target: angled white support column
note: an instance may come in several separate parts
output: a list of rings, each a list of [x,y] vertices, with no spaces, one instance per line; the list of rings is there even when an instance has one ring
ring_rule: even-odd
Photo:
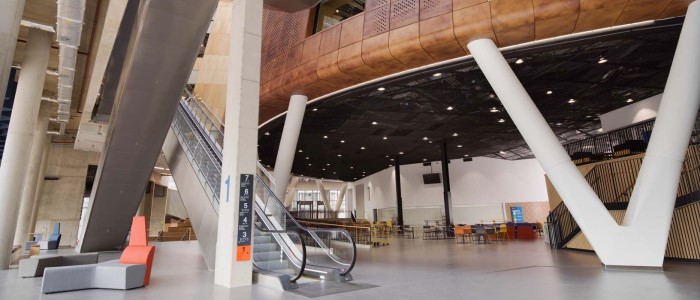
[[[260,73],[262,30],[263,1],[255,0],[239,0],[232,3],[230,49],[229,58],[225,116],[227,121],[224,142],[226,148],[223,156],[219,212],[215,264],[215,284],[228,288],[252,285],[252,255],[238,255],[239,231],[239,215],[242,175],[249,174],[253,179],[257,169],[256,165],[259,103]],[[249,230],[244,238],[249,238],[252,246],[252,222],[247,224]],[[252,204],[249,213],[253,210]],[[251,252],[248,247],[247,253]]]
[[[275,194],[280,199],[284,199],[290,177],[298,140],[302,124],[307,101],[309,97],[302,95],[292,95],[289,102],[288,110],[285,117],[285,121],[280,142],[273,174],[275,181]]]
[[[23,245],[27,241],[32,213],[37,189],[36,189],[40,171],[42,164],[42,160],[47,144],[47,134],[46,134],[51,106],[51,102],[42,101],[41,104],[38,117],[36,121],[32,146],[30,157],[24,182],[21,197],[20,207],[14,239],[14,245]]]
[[[14,104],[7,135],[6,144],[0,169],[0,270],[8,268],[15,231],[21,193],[33,140],[35,124],[39,110],[51,45],[52,33],[31,27],[23,59],[23,67],[20,72]]]
[[[19,31],[20,27],[20,22],[22,17],[25,4],[25,0],[4,0],[0,2],[0,108],[2,108],[9,78]]]
[[[662,267],[681,169],[692,128],[700,103],[700,86],[696,83],[700,75],[700,30],[700,4],[694,2],[689,7],[649,147],[635,187],[623,225],[618,226],[602,203],[573,163],[524,88],[494,43],[485,39],[473,41],[468,44],[469,49],[515,124],[528,144],[601,260],[606,266],[643,267],[658,268]]]
[[[349,183],[343,183],[342,187],[340,191],[336,205],[336,206],[334,209],[335,212],[338,212],[340,209],[344,201],[345,196]]]
[[[315,180],[315,181],[319,190],[320,197],[322,201],[324,204],[324,209],[327,211],[331,211],[330,203],[324,186],[322,180],[318,179]]]
[[[292,179],[284,200],[284,205],[287,209],[288,208],[290,207],[297,192],[297,186],[299,181],[299,177],[292,177]]]

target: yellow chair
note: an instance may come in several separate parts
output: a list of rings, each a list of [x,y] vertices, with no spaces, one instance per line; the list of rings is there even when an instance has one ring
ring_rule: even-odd
[[[500,237],[502,235],[506,238],[504,239],[509,239],[509,237],[506,224],[501,224],[498,227],[498,231]]]

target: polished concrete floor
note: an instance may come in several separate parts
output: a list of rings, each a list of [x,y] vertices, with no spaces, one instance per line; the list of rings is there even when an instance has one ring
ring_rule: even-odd
[[[539,299],[636,299],[700,299],[700,263],[667,262],[663,272],[604,271],[594,254],[568,251],[552,251],[541,241],[511,241],[488,245],[457,244],[454,240],[431,241],[395,239],[390,246],[359,250],[357,265],[352,273],[356,283],[374,284],[378,287],[325,296],[316,299]],[[199,255],[196,242],[155,243],[157,248],[152,278],[150,287],[127,291],[89,290],[47,295],[40,295],[41,278],[23,279],[17,277],[17,270],[0,271],[0,299],[199,299],[309,299],[303,296],[256,286],[228,290],[213,285],[213,272],[207,270],[203,260]]]

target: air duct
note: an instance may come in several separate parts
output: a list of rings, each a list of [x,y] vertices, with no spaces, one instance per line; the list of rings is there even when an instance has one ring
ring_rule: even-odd
[[[57,5],[57,27],[56,32],[59,45],[58,86],[58,90],[57,97],[58,107],[56,120],[60,123],[60,131],[56,132],[50,132],[50,134],[64,134],[66,125],[70,116],[70,111],[76,68],[77,57],[84,20],[85,4],[85,0],[58,0]]]

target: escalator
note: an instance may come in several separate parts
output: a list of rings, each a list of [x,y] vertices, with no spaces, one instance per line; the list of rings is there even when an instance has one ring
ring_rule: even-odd
[[[352,279],[350,272],[355,264],[356,254],[355,244],[348,232],[341,229],[312,229],[299,224],[288,212],[282,203],[274,194],[274,181],[266,169],[259,164],[255,184],[255,225],[253,249],[253,263],[257,272],[278,276],[283,284],[293,287],[298,279],[304,276],[336,281],[346,281]],[[214,267],[217,228],[222,154],[223,148],[223,124],[214,118],[207,108],[187,91],[185,91],[163,146],[163,151],[198,238],[203,255],[210,269]]]

